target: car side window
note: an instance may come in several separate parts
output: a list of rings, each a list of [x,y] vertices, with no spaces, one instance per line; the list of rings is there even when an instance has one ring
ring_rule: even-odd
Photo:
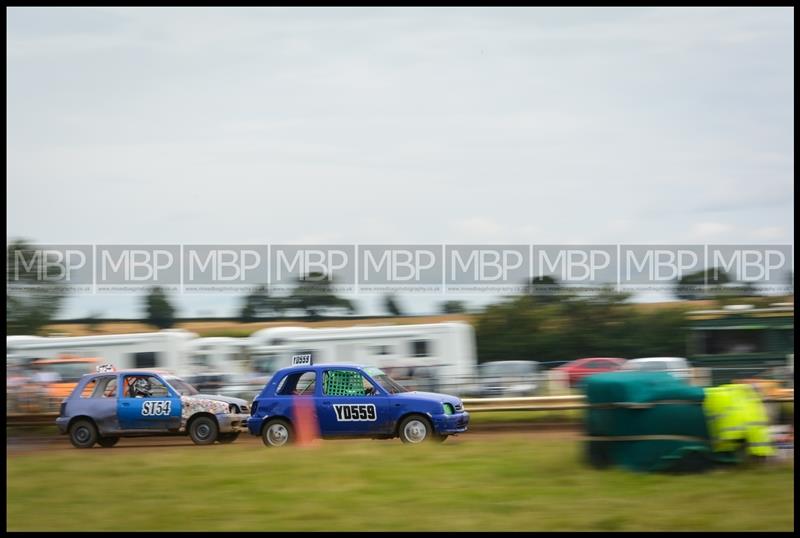
[[[313,395],[315,390],[316,374],[312,371],[307,371],[303,372],[295,372],[284,377],[279,384],[276,390],[276,395]]]
[[[91,398],[96,389],[98,384],[98,379],[93,379],[87,382],[82,391],[80,395],[81,398]]]
[[[368,396],[377,394],[377,390],[371,382],[359,372],[355,370],[325,370],[323,378],[323,393],[327,396]]]
[[[148,398],[169,397],[170,393],[164,383],[160,381],[157,377],[150,375],[135,375],[133,376],[125,376],[124,384],[125,390],[125,397],[132,398]]]
[[[107,376],[96,379],[96,385],[91,396],[93,398],[116,398],[116,389],[117,383],[116,376]]]

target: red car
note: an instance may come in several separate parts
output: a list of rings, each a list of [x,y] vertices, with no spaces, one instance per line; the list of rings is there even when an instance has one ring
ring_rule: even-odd
[[[570,362],[557,368],[557,370],[563,371],[567,373],[570,388],[578,385],[582,379],[592,374],[615,371],[620,369],[627,359],[617,358],[582,358]]]

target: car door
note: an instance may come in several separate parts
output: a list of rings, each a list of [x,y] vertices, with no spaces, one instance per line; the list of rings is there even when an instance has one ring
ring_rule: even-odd
[[[122,375],[121,390],[119,394],[117,412],[120,428],[126,430],[169,431],[179,429],[181,420],[181,401],[179,396],[161,377],[151,374]],[[143,394],[135,389],[136,381],[145,380],[150,386],[149,394]]]
[[[328,436],[366,436],[387,433],[390,424],[388,404],[388,397],[381,388],[377,387],[359,371],[355,369],[332,368],[323,370],[321,393],[317,401],[317,408],[322,434]]]

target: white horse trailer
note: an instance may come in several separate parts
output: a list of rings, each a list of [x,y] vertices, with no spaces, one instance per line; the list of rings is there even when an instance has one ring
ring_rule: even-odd
[[[297,354],[310,354],[314,363],[348,362],[386,369],[414,367],[434,369],[440,382],[447,386],[472,378],[476,374],[477,362],[474,331],[470,324],[456,322],[428,324],[372,326],[357,326],[345,328],[278,327],[265,329],[255,332],[248,338],[251,365],[255,371],[267,376],[279,369],[291,365],[291,356]]]
[[[187,343],[198,336],[194,333],[178,329],[147,333],[69,337],[7,336],[7,362],[21,365],[33,359],[54,358],[67,354],[101,359],[103,363],[113,364],[117,369],[138,368],[159,368],[172,371],[178,375],[184,375],[188,370],[187,351]]]

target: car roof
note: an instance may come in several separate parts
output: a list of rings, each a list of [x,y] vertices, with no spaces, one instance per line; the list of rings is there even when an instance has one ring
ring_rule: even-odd
[[[633,361],[639,362],[662,361],[686,361],[686,359],[682,357],[646,357],[642,358],[630,359]]]
[[[347,363],[321,363],[323,364],[301,365],[295,365],[283,368],[278,371],[288,371],[300,369],[301,370],[317,370],[323,368],[345,368],[362,369],[369,368],[369,366],[359,364]]]

